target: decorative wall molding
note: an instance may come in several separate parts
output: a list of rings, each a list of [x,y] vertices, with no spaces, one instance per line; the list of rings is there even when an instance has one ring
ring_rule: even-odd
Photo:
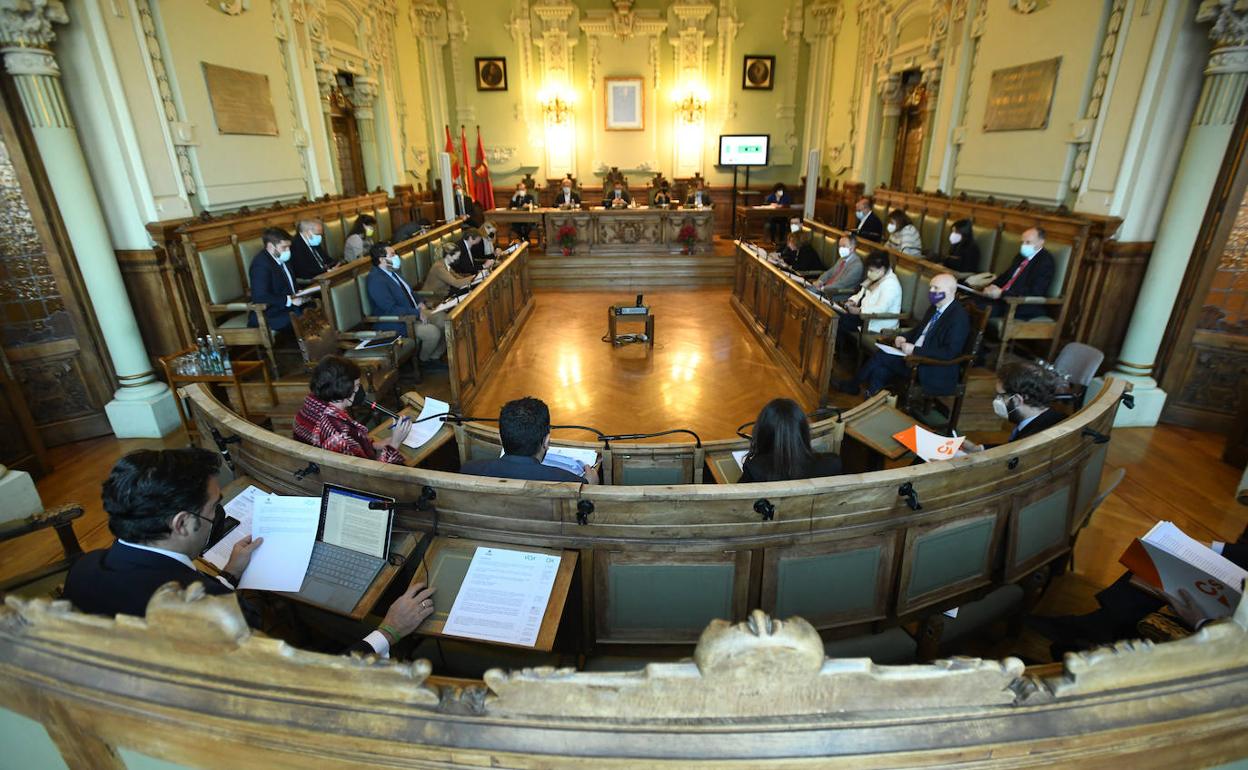
[[[1095,126],[1099,121],[1115,59],[1119,53],[1121,37],[1126,9],[1126,0],[1113,0],[1099,54],[1093,85],[1083,117],[1089,129],[1076,135],[1075,158],[1068,187],[1073,193],[1082,190],[1085,173],[1089,162],[1092,143],[1095,136]]]
[[[314,197],[318,186],[314,181],[309,160],[309,148],[308,133],[304,123],[300,118],[296,95],[298,87],[291,64],[292,54],[290,43],[291,31],[288,26],[286,15],[289,11],[288,0],[271,0],[272,21],[288,97],[287,101],[302,174],[309,197]]]
[[[207,5],[229,16],[240,16],[250,9],[250,0],[205,0]]]
[[[445,10],[434,0],[414,0],[409,7],[408,23],[419,50],[421,67],[421,80],[425,90],[426,137],[428,144],[426,157],[429,162],[430,178],[436,178],[438,172],[436,160],[449,120],[442,49],[450,41]]]
[[[185,132],[175,131],[177,124],[183,123],[177,104],[174,99],[173,88],[165,62],[165,55],[156,32],[156,24],[152,11],[150,0],[134,0],[144,39],[142,44],[148,57],[161,103],[164,116],[169,128],[168,135],[174,150],[183,186],[188,195],[195,195],[197,191],[191,148],[185,141],[179,141],[179,134],[185,136]]]
[[[6,46],[44,48],[50,48],[56,36],[53,24],[69,24],[69,19],[63,0],[43,0],[33,3],[28,0],[3,0],[0,4],[0,41]]]

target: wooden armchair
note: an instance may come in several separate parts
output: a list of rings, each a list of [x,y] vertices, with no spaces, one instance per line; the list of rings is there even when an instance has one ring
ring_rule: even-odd
[[[935,427],[939,420],[932,421],[933,416],[942,414],[947,417],[945,429],[956,429],[965,394],[968,375],[981,346],[990,311],[968,300],[964,306],[970,318],[970,330],[962,355],[950,360],[943,360],[911,355],[905,358],[909,371],[909,378],[902,396],[903,410],[929,427]],[[918,369],[919,365],[958,366],[958,380],[953,394],[931,394],[924,391],[918,379]],[[949,405],[943,401],[949,398],[953,399]]]
[[[13,594],[28,598],[41,597],[60,598],[65,574],[83,552],[73,528],[73,521],[83,516],[84,509],[78,504],[68,504],[38,512],[22,519],[0,522],[0,542],[6,542],[35,532],[52,528],[59,538],[63,552],[63,558],[55,563],[16,576],[0,582],[0,597],[9,594]]]
[[[232,234],[223,242],[197,242],[184,232],[182,238],[184,252],[203,313],[206,333],[222,337],[227,345],[260,346],[264,351],[274,376],[278,375],[273,345],[273,337],[264,314],[265,305],[250,302],[250,292],[247,260],[253,255],[244,254],[236,236]],[[257,316],[258,327],[248,327],[249,315],[252,311]]]
[[[993,364],[994,369],[999,368],[1008,349],[1014,340],[1050,340],[1048,350],[1044,357],[1051,360],[1056,353],[1062,321],[1065,317],[1067,298],[1064,294],[1068,269],[1074,249],[1073,245],[1051,241],[1046,244],[1047,250],[1053,255],[1055,266],[1052,282],[1045,296],[1003,297],[998,301],[1006,304],[1005,316],[990,319],[988,327],[992,338],[1000,342]],[[1007,268],[1021,241],[1021,236],[1005,231],[1000,238],[1000,248],[994,270],[998,276]],[[1024,306],[1042,306],[1042,314],[1026,319],[1017,318],[1019,307]]]
[[[374,349],[356,350],[356,344],[365,339],[396,340],[397,334],[391,331],[366,331],[340,332],[330,321],[321,305],[315,304],[307,307],[301,315],[291,314],[292,323],[306,370],[310,371],[328,354],[342,355],[360,366],[364,387],[375,399],[380,393],[394,390],[397,399],[398,372],[400,367],[410,359],[416,350],[413,344],[404,345],[408,340],[399,340]]]

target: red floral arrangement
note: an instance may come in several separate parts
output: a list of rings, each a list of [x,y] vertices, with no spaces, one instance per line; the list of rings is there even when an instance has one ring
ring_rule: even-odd
[[[677,240],[683,244],[685,249],[691,249],[697,239],[696,229],[692,223],[686,223],[680,229],[677,236]]]
[[[556,235],[556,239],[566,254],[575,246],[577,231],[575,226],[570,223],[566,223],[559,228]]]

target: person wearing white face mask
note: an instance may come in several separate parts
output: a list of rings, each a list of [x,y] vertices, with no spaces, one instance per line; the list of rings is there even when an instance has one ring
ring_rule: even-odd
[[[916,257],[922,257],[922,246],[920,234],[905,212],[900,209],[894,209],[889,215],[887,230],[889,234],[887,245],[891,248],[902,253]]]
[[[838,260],[814,282],[814,288],[821,290],[829,298],[843,297],[856,291],[862,282],[864,271],[864,266],[857,253],[857,238],[850,232],[840,238],[838,244]]]
[[[405,281],[400,272],[401,260],[389,243],[374,244],[369,253],[374,266],[366,278],[366,287],[373,315],[397,318],[416,317],[414,330],[418,343],[418,357],[421,370],[447,369],[447,365],[440,360],[445,351],[445,313],[433,313]],[[394,331],[402,337],[408,336],[408,324],[401,320],[379,322],[374,327],[380,331]]]
[[[1022,439],[1054,426],[1064,418],[1062,414],[1050,408],[1055,396],[1055,384],[1052,377],[1037,365],[1025,362],[1004,365],[998,373],[993,409],[996,416],[1015,425],[1006,443]],[[966,440],[961,447],[967,452],[982,452],[986,446]]]
[[[902,290],[900,283],[891,268],[890,259],[887,253],[877,249],[870,253],[865,262],[865,279],[856,293],[845,301],[843,305],[845,312],[841,314],[838,326],[838,349],[841,349],[857,336],[864,319],[868,322],[867,331],[874,333],[890,327],[901,310]],[[877,315],[890,316],[882,318],[871,318]]]
[[[291,327],[290,313],[301,314],[305,299],[296,295],[296,283],[289,266],[291,258],[291,236],[280,228],[267,228],[262,235],[263,248],[252,259],[249,269],[250,297],[253,304],[265,305],[264,315],[269,329],[276,332]],[[255,328],[259,325],[256,315],[253,311],[248,317],[248,326]]]
[[[579,195],[573,188],[573,184],[571,178],[565,178],[562,182],[562,186],[556,197],[556,205],[562,209],[567,209],[580,208],[581,203],[581,199]]]
[[[1005,315],[1008,305],[1000,300],[1004,297],[1047,297],[1055,274],[1055,262],[1051,253],[1045,248],[1045,231],[1042,227],[1034,226],[1023,233],[1019,252],[1009,267],[995,278],[991,285],[984,288],[983,294],[992,301],[991,310],[994,317]],[[1015,317],[1021,319],[1033,318],[1044,314],[1046,310],[1044,305],[1021,304],[1016,308]]]
[[[856,224],[855,235],[861,239],[879,243],[883,243],[884,226],[880,219],[873,211],[872,202],[869,198],[862,197],[855,203],[855,218]]]
[[[374,243],[374,238],[376,231],[376,220],[372,215],[362,214],[356,218],[345,242],[344,249],[344,261],[349,262],[360,258],[366,254]]]
[[[298,283],[310,283],[312,279],[333,267],[338,263],[329,255],[323,234],[324,227],[322,221],[309,219],[297,222],[297,233],[292,242],[290,268]]]
[[[508,209],[515,210],[523,210],[530,209],[536,205],[533,196],[528,193],[525,183],[521,182],[516,187],[515,191],[508,204]],[[510,230],[513,236],[522,241],[528,241],[534,225],[530,222],[515,222],[510,224]]]
[[[956,273],[974,273],[979,270],[981,252],[973,237],[972,221],[968,219],[960,219],[953,223],[951,231],[948,237],[950,246],[947,256],[943,261],[946,267]]]

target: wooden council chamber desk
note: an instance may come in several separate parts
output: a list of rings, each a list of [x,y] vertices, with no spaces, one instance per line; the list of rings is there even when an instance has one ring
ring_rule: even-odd
[[[487,213],[487,218],[499,223],[529,222],[539,226],[549,254],[560,249],[558,232],[567,223],[576,228],[576,241],[572,251],[577,254],[610,255],[667,254],[681,251],[685,246],[677,239],[681,230],[687,223],[694,227],[694,241],[689,252],[697,254],[711,252],[714,227],[713,209],[676,208],[672,209],[642,207],[618,209],[606,209],[600,206],[581,209],[540,208],[532,210],[493,209]]]

